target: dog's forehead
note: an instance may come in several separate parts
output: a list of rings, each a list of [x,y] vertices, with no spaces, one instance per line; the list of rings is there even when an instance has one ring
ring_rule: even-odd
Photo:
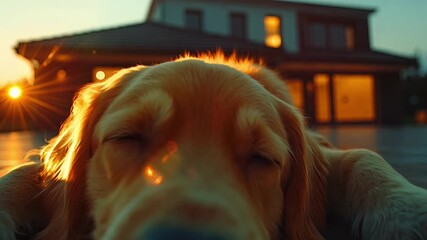
[[[230,122],[236,123],[239,109],[244,108],[254,109],[261,114],[268,116],[270,121],[280,122],[274,102],[275,98],[259,83],[248,75],[233,68],[219,64],[211,64],[196,60],[185,60],[187,61],[165,63],[142,70],[141,74],[137,74],[129,82],[125,88],[111,103],[103,117],[110,115],[107,125],[118,125],[131,123],[146,122],[147,118],[155,125],[160,125],[173,116],[175,125],[181,127],[187,126],[188,130],[217,128]]]
[[[144,69],[141,74],[136,75],[129,83],[121,94],[112,102],[112,106],[116,105],[124,105],[121,103],[127,103],[131,104],[144,97],[148,92],[160,90],[164,92],[173,99],[174,104],[181,104],[187,107],[196,107],[196,105],[203,105],[203,107],[221,106],[221,108],[231,107],[234,105],[269,105],[274,101],[274,97],[258,82],[246,74],[226,65],[206,63],[199,60],[187,60],[178,62],[168,62]]]

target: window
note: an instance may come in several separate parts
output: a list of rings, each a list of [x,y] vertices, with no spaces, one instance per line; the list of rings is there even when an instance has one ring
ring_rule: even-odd
[[[317,74],[314,76],[315,96],[315,118],[317,122],[322,123],[327,123],[331,122],[331,109],[330,86],[330,80],[329,75],[325,74]]]
[[[326,27],[324,24],[318,23],[311,23],[307,25],[306,30],[306,37],[307,45],[312,48],[325,48],[326,46]]]
[[[291,95],[294,105],[301,110],[305,109],[304,108],[304,90],[303,81],[302,81],[298,79],[286,79],[285,81]]]
[[[238,13],[232,13],[230,16],[230,35],[237,38],[246,38],[246,17],[244,14]]]
[[[375,120],[374,83],[374,79],[372,75],[344,75],[338,74],[333,76],[333,84],[335,115],[335,120],[339,122],[372,121]]]
[[[201,31],[202,29],[202,12],[198,10],[186,10],[185,15],[185,27],[188,29]]]
[[[352,26],[346,26],[346,43],[347,49],[352,50],[353,50],[355,46],[355,42],[354,29]]]
[[[376,120],[375,103],[374,77],[371,75],[347,74],[318,74],[314,75],[315,95],[315,118],[318,123],[341,122],[367,122]]]
[[[354,28],[351,26],[343,24],[326,23],[318,22],[308,22],[305,28],[305,41],[308,48],[315,49],[321,49],[344,50],[350,50],[354,49],[355,45],[354,36]]]
[[[269,47],[278,48],[282,45],[281,26],[281,21],[279,17],[275,16],[266,16],[264,17],[265,37],[265,45]]]
[[[331,25],[330,28],[330,47],[333,49],[348,49],[350,50],[354,48],[354,31],[352,27],[344,25]]]

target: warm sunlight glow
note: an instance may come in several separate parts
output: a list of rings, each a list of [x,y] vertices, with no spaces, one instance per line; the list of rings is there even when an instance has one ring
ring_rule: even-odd
[[[282,44],[281,29],[280,22],[280,18],[276,16],[267,16],[264,18],[265,36],[265,42],[266,46],[277,48],[279,48]]]
[[[22,95],[22,89],[18,86],[13,86],[9,88],[8,93],[9,97],[13,99],[17,99],[21,97]]]
[[[163,180],[163,176],[158,173],[153,167],[149,166],[147,166],[144,171],[144,175],[147,182],[153,185],[159,185]]]
[[[98,71],[97,70],[96,75],[97,80],[104,80],[106,76],[105,72],[103,71]]]

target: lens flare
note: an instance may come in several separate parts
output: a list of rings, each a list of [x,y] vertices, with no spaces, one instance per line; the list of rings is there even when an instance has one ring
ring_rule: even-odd
[[[13,86],[9,88],[8,93],[9,97],[13,99],[17,99],[21,97],[22,95],[22,89],[18,86]]]
[[[148,165],[145,169],[144,174],[145,178],[147,181],[149,183],[153,185],[157,185],[161,184],[163,180],[163,176],[156,171],[153,167],[149,166]]]

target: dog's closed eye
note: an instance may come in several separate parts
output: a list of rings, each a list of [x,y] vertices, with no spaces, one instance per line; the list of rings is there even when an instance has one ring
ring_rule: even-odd
[[[119,142],[124,141],[138,141],[143,142],[143,138],[140,134],[136,133],[128,133],[124,132],[126,133],[118,133],[112,134],[106,137],[102,140],[103,143],[115,141]]]
[[[281,167],[282,165],[282,163],[278,160],[274,158],[266,156],[262,154],[255,154],[251,156],[250,159],[251,164],[255,164],[260,166],[269,167]]]

